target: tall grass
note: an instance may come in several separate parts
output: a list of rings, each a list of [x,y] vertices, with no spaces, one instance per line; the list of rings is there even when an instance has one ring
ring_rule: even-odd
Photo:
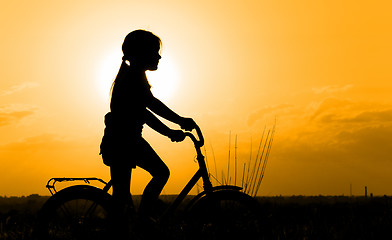
[[[235,134],[234,143],[234,156],[232,153],[232,135],[229,131],[229,148],[228,153],[227,166],[223,168],[219,171],[217,167],[217,162],[212,145],[211,144],[211,149],[214,165],[214,172],[211,171],[211,163],[208,164],[207,154],[206,157],[207,166],[209,170],[211,179],[216,185],[234,185],[242,187],[244,192],[252,196],[256,196],[260,189],[262,181],[264,177],[269,157],[271,150],[276,128],[276,121],[271,128],[264,127],[255,157],[253,153],[252,139],[251,138],[249,159],[238,159],[238,136]],[[238,163],[242,163],[242,170]],[[220,173],[220,176],[217,174]]]

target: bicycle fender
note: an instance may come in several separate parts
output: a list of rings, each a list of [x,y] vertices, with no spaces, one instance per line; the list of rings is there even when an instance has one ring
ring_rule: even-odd
[[[97,195],[101,197],[105,200],[109,200],[111,199],[111,195],[99,188],[94,186],[88,185],[75,185],[63,189],[59,191],[53,195],[45,202],[40,211],[41,212],[45,212],[46,209],[50,209],[52,205],[58,201],[60,199],[65,198],[68,196],[72,196],[77,195],[86,196],[90,195],[91,196],[97,196]]]
[[[194,197],[185,208],[185,212],[189,211],[194,205],[202,199],[206,197],[207,193],[209,195],[217,192],[224,191],[229,191],[240,192],[242,189],[243,188],[238,186],[232,185],[219,185],[221,186],[216,186],[211,189],[212,190],[207,190],[203,191]]]

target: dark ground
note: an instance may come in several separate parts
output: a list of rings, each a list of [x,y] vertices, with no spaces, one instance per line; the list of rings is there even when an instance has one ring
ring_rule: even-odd
[[[295,196],[293,197],[279,197],[261,198],[260,200],[265,210],[265,218],[268,224],[266,230],[267,239],[373,239],[392,239],[392,197],[363,197],[325,196],[309,197]]]
[[[392,239],[392,197],[366,197],[324,196],[315,196],[311,197],[299,196],[293,196],[291,197],[263,197],[258,199],[263,209],[263,215],[262,217],[265,221],[264,235],[261,239],[357,239]],[[29,239],[33,224],[36,220],[37,212],[48,197],[34,195],[26,197],[0,197],[0,240],[12,240],[16,239],[20,240]]]

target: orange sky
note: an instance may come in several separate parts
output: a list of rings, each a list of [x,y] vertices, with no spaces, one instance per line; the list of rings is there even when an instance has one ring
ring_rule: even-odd
[[[163,42],[162,64],[151,82],[155,94],[181,115],[193,117],[205,133],[207,156],[212,166],[213,151],[217,164],[218,179],[227,168],[230,131],[232,152],[235,134],[238,139],[238,167],[249,160],[251,144],[254,156],[264,127],[271,128],[276,117],[277,129],[268,164],[259,195],[348,195],[352,183],[352,194],[359,195],[364,193],[364,186],[375,195],[392,194],[392,100],[390,94],[392,87],[392,32],[391,3],[387,1],[203,1],[0,1],[1,63],[0,79],[0,196],[39,194],[48,195],[45,184],[50,177],[73,176],[95,176],[109,180],[109,169],[102,164],[98,151],[103,129],[103,116],[108,110],[108,88],[121,62],[121,44],[127,32],[141,28],[149,30],[160,36]],[[146,128],[144,135],[171,169],[171,179],[164,190],[166,194],[178,192],[196,168],[191,142],[174,143]],[[150,177],[141,170],[135,170],[131,190],[140,194]]]

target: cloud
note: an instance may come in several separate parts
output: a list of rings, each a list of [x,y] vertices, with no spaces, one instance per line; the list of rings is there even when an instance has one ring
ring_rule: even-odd
[[[0,161],[2,165],[0,169],[0,181],[11,181],[15,183],[28,179],[30,185],[19,186],[19,191],[32,191],[44,194],[43,187],[47,180],[52,177],[65,176],[91,176],[97,174],[97,167],[103,165],[101,159],[98,154],[99,150],[99,146],[91,139],[72,138],[50,133],[44,133],[42,134],[28,137],[15,141],[0,145]],[[12,190],[11,187],[8,191]]]
[[[333,162],[355,162],[359,164],[374,163],[382,161],[388,161],[392,163],[391,153],[392,145],[392,125],[371,126],[367,126],[359,128],[343,129],[348,126],[343,124],[340,130],[335,129],[328,134],[328,128],[302,135],[300,138],[278,137],[278,142],[274,149],[274,154],[278,154],[280,159],[291,159],[295,161],[318,161],[322,162],[326,161]]]
[[[388,125],[392,123],[392,108],[387,110],[377,111],[366,111],[358,113],[353,116],[345,116],[344,114],[340,114],[332,113],[326,114],[318,119],[318,123],[328,124],[330,123],[343,125],[348,126],[354,126],[362,124],[370,126]]]
[[[256,122],[261,119],[265,118],[267,116],[279,116],[288,112],[293,108],[293,105],[287,104],[279,104],[281,105],[269,106],[265,107],[249,115],[248,120],[247,122],[249,126],[251,126]]]
[[[28,107],[26,110],[26,107],[11,106],[7,106],[5,107],[0,107],[0,127],[8,125],[15,123],[28,116],[34,114],[35,110],[33,107]]]
[[[344,99],[332,98],[327,98],[320,102],[319,105],[311,115],[310,120],[313,120],[319,117],[329,115],[332,113],[337,114],[338,112],[339,116],[341,114],[347,113],[347,109],[348,109],[352,106],[352,102],[349,101]]]
[[[283,160],[288,158],[300,160],[329,160],[346,161],[357,160],[362,162],[382,159],[386,160],[391,159],[392,139],[392,105],[381,104],[377,104],[369,102],[349,100],[342,98],[334,98],[330,97],[317,102],[309,102],[308,104],[292,106],[288,105],[273,108],[269,107],[256,112],[249,118],[249,122],[252,123],[271,112],[273,112],[280,115],[277,126],[278,130],[276,137],[277,142],[274,148],[274,154],[280,155]]]
[[[361,123],[371,123],[369,122],[378,123],[387,123],[392,122],[392,109],[386,109],[388,110],[374,111],[366,111],[361,113],[354,117],[348,119],[344,119],[344,121],[350,122]]]
[[[342,99],[332,98],[328,98],[321,102],[319,105],[310,116],[310,120],[317,124],[338,124],[345,125],[345,127],[353,126],[360,124],[373,125],[388,124],[392,122],[392,106],[379,105],[373,104],[369,104],[361,102],[355,102]]]
[[[28,89],[33,88],[39,86],[39,84],[34,82],[27,82],[19,84],[10,87],[9,89],[1,91],[0,94],[0,96],[5,96],[13,94],[25,90],[23,89]]]
[[[46,149],[44,150],[64,148],[65,146],[69,145],[69,142],[62,139],[58,136],[54,134],[50,134],[46,133],[41,135],[25,138],[19,141],[13,142],[3,145],[0,146],[0,149],[11,151],[16,151],[23,152],[33,150],[39,150]]]
[[[312,88],[313,93],[317,94],[321,94],[328,93],[326,94],[340,92],[344,92],[353,87],[353,85],[349,84],[348,85],[342,86],[337,85],[333,85],[316,88]]]
[[[344,94],[334,94],[340,91],[351,91],[349,85],[340,88],[327,87],[295,96],[299,101],[292,101],[295,105],[285,104],[266,107],[260,109],[251,114],[248,119],[248,125],[261,125],[260,120],[268,118],[274,115],[278,117],[277,126],[277,131],[275,136],[267,172],[269,180],[274,183],[282,181],[282,190],[292,183],[292,188],[307,194],[336,194],[339,189],[345,189],[341,185],[352,183],[355,185],[366,184],[380,194],[390,193],[386,183],[392,181],[389,171],[392,167],[392,103],[379,102],[375,99],[357,99]]]
[[[349,128],[350,124],[342,125],[340,129],[328,129],[328,126],[309,133],[297,132],[298,136],[283,136],[279,132],[275,138],[269,162],[270,166],[276,168],[267,170],[274,170],[280,173],[271,172],[277,176],[269,176],[271,181],[278,182],[284,179],[283,184],[290,187],[294,190],[302,192],[304,194],[330,194],[347,193],[346,186],[352,183],[356,186],[371,186],[371,191],[377,194],[390,194],[389,182],[391,182],[390,171],[392,167],[392,125],[387,125],[375,127],[371,126],[365,126],[344,130],[344,126]]]
[[[33,169],[36,171],[44,169],[50,164],[52,164],[51,160],[62,158],[67,149],[71,149],[70,147],[66,147],[67,143],[58,138],[58,136],[51,134],[44,134],[25,138],[12,142],[6,144],[0,145],[0,160],[3,164],[3,168],[18,172],[19,175],[24,175],[23,171],[29,171]]]
[[[3,167],[7,167],[6,165],[12,166],[12,163],[20,165],[18,166],[45,168],[49,165],[59,167],[55,165],[61,162],[65,164],[86,164],[88,161],[82,163],[79,159],[89,159],[98,157],[99,149],[98,143],[90,139],[91,140],[76,138],[72,138],[50,133],[44,133],[39,135],[23,138],[19,140],[0,145],[0,162],[4,163]]]

